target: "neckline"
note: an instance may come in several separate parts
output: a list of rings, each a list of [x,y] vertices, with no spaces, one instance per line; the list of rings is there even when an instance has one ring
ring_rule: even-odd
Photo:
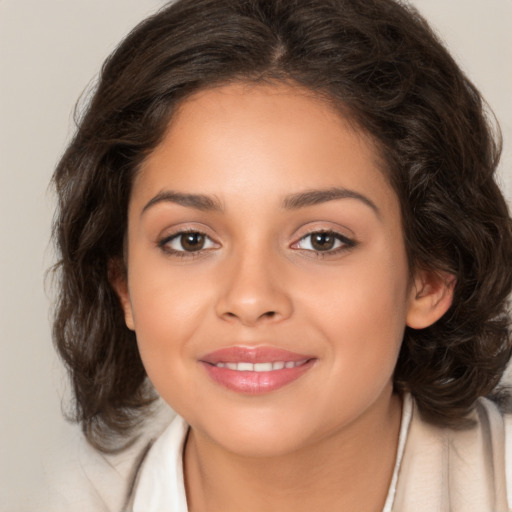
[[[190,427],[182,417],[176,416],[172,422],[157,439],[149,451],[140,468],[133,494],[133,512],[158,512],[162,510],[170,512],[184,512],[188,511],[185,488],[183,469],[183,454],[185,443]],[[407,393],[402,396],[402,413],[398,444],[393,473],[384,506],[381,512],[392,512],[398,481],[399,473],[412,416],[412,397]]]
[[[382,512],[392,512],[396,493],[400,468],[404,453],[412,416],[412,399],[410,393],[405,393],[402,397],[402,412],[401,421],[395,464],[387,496]]]

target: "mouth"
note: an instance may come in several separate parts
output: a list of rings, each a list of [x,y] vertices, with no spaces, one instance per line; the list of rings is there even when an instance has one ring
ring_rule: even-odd
[[[244,362],[219,362],[213,365],[219,368],[226,368],[230,370],[242,372],[267,372],[276,371],[298,367],[306,363],[308,359],[297,361],[278,361],[270,362],[272,361],[258,363]]]
[[[199,361],[211,379],[216,383],[230,390],[238,393],[256,395],[275,391],[297,380],[315,365],[316,358],[309,356],[271,347],[245,347],[235,346],[219,350],[202,357]]]

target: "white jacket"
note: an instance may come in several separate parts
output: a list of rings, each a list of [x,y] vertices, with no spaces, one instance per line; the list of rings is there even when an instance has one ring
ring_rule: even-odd
[[[480,398],[473,414],[475,426],[467,430],[455,430],[433,426],[423,421],[413,400],[407,395],[404,400],[402,423],[395,470],[383,512],[512,512],[512,415],[503,415],[492,401]],[[60,470],[50,475],[50,493],[41,502],[38,512],[187,512],[182,467],[182,449],[188,426],[179,415],[162,431],[162,423],[153,428],[153,434],[148,434],[129,450],[117,455],[102,455],[82,441]]]

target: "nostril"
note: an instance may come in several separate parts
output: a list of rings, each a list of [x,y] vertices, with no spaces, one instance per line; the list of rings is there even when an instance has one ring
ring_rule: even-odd
[[[257,315],[253,317],[255,321],[265,319],[272,319],[276,317],[278,312],[274,311],[268,311],[261,314]],[[241,314],[240,315],[234,312],[228,311],[224,315],[232,319],[244,319],[245,315]]]

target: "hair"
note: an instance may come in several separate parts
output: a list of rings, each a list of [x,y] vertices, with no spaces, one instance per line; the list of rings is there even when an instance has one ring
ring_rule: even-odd
[[[416,10],[404,3],[391,0],[178,0],[136,26],[104,64],[93,96],[78,122],[78,129],[52,177],[59,198],[53,233],[60,260],[55,266],[60,286],[54,321],[54,342],[68,369],[74,392],[74,420],[79,421],[88,440],[99,449],[110,450],[113,440],[128,440],[155,397],[138,352],[135,334],[125,326],[122,308],[108,278],[112,262],[122,261],[131,183],[142,162],[161,141],[169,122],[180,103],[197,91],[233,82],[267,83],[286,82],[302,87],[329,101],[375,141],[386,173],[400,201],[405,240],[410,268],[452,274],[456,279],[452,306],[436,324],[422,330],[406,329],[394,376],[394,389],[412,393],[425,420],[454,428],[463,425],[477,398],[495,391],[512,351],[507,299],[512,288],[512,228],[507,206],[494,178],[500,152],[500,134],[489,121],[481,96]]]

